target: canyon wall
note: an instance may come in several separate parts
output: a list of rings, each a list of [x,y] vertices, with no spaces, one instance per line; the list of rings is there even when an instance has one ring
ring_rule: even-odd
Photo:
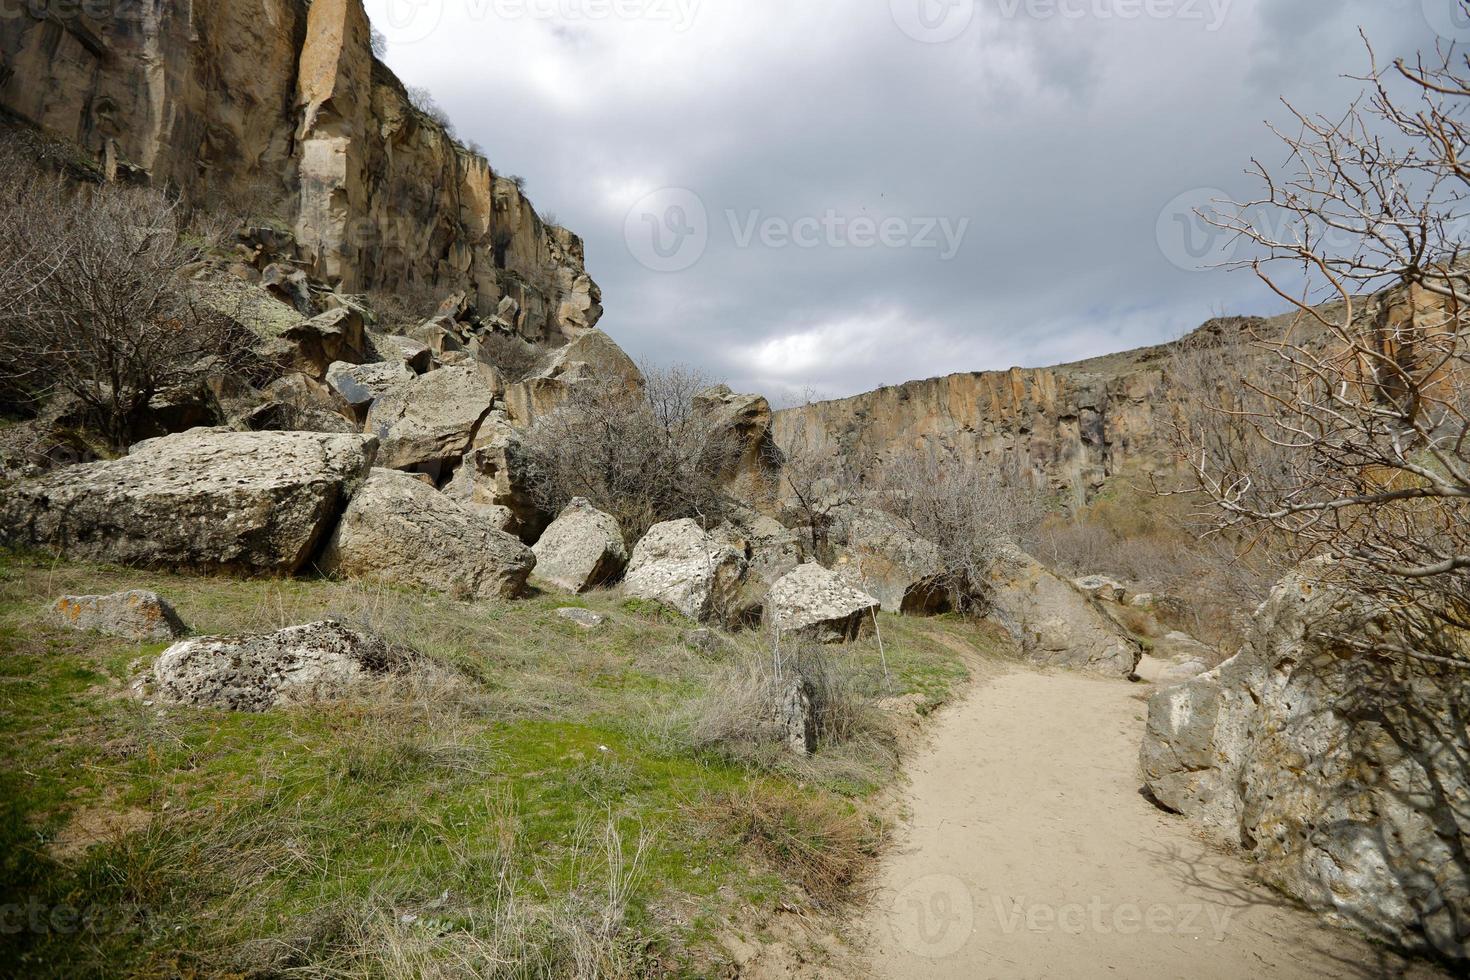
[[[600,290],[585,272],[581,239],[542,220],[516,184],[452,139],[439,124],[414,108],[402,83],[372,54],[371,27],[359,0],[121,0],[109,4],[11,5],[0,17],[0,106],[12,125],[30,125],[75,144],[114,178],[144,179],[177,188],[196,200],[253,214],[265,210],[293,232],[306,270],[346,291],[466,290],[483,310],[495,313],[507,296],[504,315],[526,340],[560,345],[594,327],[601,314]]]
[[[917,451],[955,454],[1032,483],[1072,507],[1084,506],[1111,477],[1123,475],[1146,481],[1149,474],[1173,472],[1169,427],[1174,399],[1190,397],[1170,384],[1168,366],[1172,345],[1161,345],[1055,367],[958,374],[887,387],[856,396],[783,410],[775,414],[774,428],[777,445],[840,451],[867,473],[898,456]],[[1281,324],[1249,318],[1229,318],[1204,324],[1193,336],[1232,334],[1258,329],[1270,336]]]

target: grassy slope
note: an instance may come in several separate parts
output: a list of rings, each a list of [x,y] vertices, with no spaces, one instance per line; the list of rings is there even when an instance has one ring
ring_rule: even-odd
[[[706,974],[719,958],[716,936],[751,910],[819,907],[842,899],[882,837],[872,798],[896,775],[892,740],[873,736],[826,748],[806,763],[772,752],[716,752],[692,744],[684,721],[730,652],[704,655],[683,642],[689,624],[604,593],[576,601],[612,618],[592,633],[554,615],[565,597],[543,596],[512,605],[477,604],[320,581],[227,581],[0,556],[0,861],[0,890],[26,909],[20,928],[0,928],[0,971],[32,975],[429,975]],[[197,634],[268,629],[333,616],[370,626],[452,668],[335,705],[257,715],[157,707],[131,689],[162,648],[62,630],[43,621],[54,596],[142,587],[165,593]],[[889,682],[872,640],[840,653],[859,687],[874,698],[918,692],[930,706],[945,700],[968,673],[956,650],[997,651],[1001,641],[960,621],[883,619]],[[92,917],[79,929],[68,917],[68,905]]]

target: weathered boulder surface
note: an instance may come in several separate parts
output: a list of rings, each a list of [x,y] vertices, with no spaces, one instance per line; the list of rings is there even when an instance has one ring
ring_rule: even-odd
[[[557,609],[558,617],[565,619],[586,630],[596,629],[606,622],[607,617],[587,609],[571,607]]]
[[[292,326],[263,344],[261,354],[286,369],[300,372],[319,380],[324,379],[330,365],[337,362],[359,364],[367,359],[369,348],[362,316],[357,310],[343,307],[322,314]]]
[[[805,562],[807,550],[800,535],[772,518],[746,507],[733,507],[728,515],[729,520],[718,529],[717,533],[737,549],[746,553],[752,575],[769,586]]]
[[[63,596],[54,603],[49,618],[65,627],[139,641],[163,641],[183,636],[188,631],[171,605],[154,592],[134,590],[105,595]]]
[[[1463,961],[1470,956],[1470,777],[1470,727],[1462,708],[1470,699],[1470,676],[1464,671],[1364,651],[1359,644],[1392,641],[1397,629],[1374,613],[1363,598],[1332,578],[1333,564],[1318,560],[1285,577],[1259,611],[1240,654],[1207,674],[1153,695],[1140,760],[1148,789],[1158,801],[1215,831],[1253,856],[1265,880],[1305,904],[1389,942]]]
[[[494,526],[491,522],[407,473],[375,469],[347,508],[330,539],[319,563],[324,573],[344,578],[360,578],[428,589],[463,598],[513,598],[522,594],[537,557],[517,539]]]
[[[583,498],[575,498],[547,529],[532,549],[537,558],[536,578],[557,588],[574,593],[581,593],[606,583],[620,573],[627,564],[628,555],[618,522],[614,517],[598,510]]]
[[[950,604],[952,578],[938,546],[919,535],[890,514],[871,508],[844,505],[833,509],[828,537],[831,548],[833,569],[863,591],[879,600],[884,611],[922,615],[946,611]]]
[[[128,457],[71,467],[39,479],[15,484],[0,491],[0,542],[48,547],[74,557],[125,564],[174,566],[195,570],[287,574],[297,571],[310,559],[348,498],[368,475],[377,445],[371,437],[297,432],[237,432],[214,429],[200,429],[136,444]]]
[[[475,446],[465,456],[442,489],[454,499],[492,519],[502,528],[518,535],[523,541],[534,542],[554,516],[542,512],[532,488],[533,476],[522,448],[521,434],[503,411],[497,409],[486,416],[475,439]]]
[[[999,543],[983,587],[991,615],[1015,637],[1027,659],[1040,664],[1064,667],[1107,676],[1132,678],[1142,656],[1142,646],[1088,596],[1066,580],[1052,573],[1035,559],[1009,543]]]
[[[705,419],[716,439],[729,440],[731,452],[720,476],[734,497],[758,507],[774,505],[779,490],[780,456],[772,434],[772,410],[766,398],[758,395],[737,393],[724,384],[701,391],[693,398],[693,409]]]
[[[274,708],[340,699],[362,683],[405,669],[412,662],[409,655],[378,638],[329,621],[291,627],[274,633],[231,637],[208,637],[185,640],[167,649],[154,664],[153,676],[157,697],[164,702],[235,711],[260,712]]]
[[[404,360],[395,360],[366,364],[354,364],[346,362],[334,362],[326,371],[326,382],[347,405],[357,411],[365,413],[378,398],[395,389],[412,383],[417,375]]]
[[[840,643],[854,640],[873,629],[873,618],[879,607],[878,599],[853,588],[840,576],[816,563],[809,563],[787,574],[771,587],[767,600],[766,610],[772,624],[781,632],[806,635],[822,643]]]
[[[379,438],[381,446],[378,464],[395,470],[422,467],[439,468],[459,461],[473,448],[482,423],[491,412],[498,392],[498,380],[492,370],[472,365],[435,370],[389,390],[371,403],[365,429]]]
[[[530,377],[509,386],[504,396],[511,417],[517,425],[528,427],[541,417],[551,413],[566,403],[574,385],[599,384],[602,397],[614,397],[624,392],[630,397],[640,396],[646,382],[635,362],[605,333],[599,330],[591,330],[549,356]]]
[[[730,619],[731,605],[738,602],[747,567],[746,556],[721,537],[708,534],[693,520],[685,519],[655,525],[635,547],[624,581],[624,589],[627,596],[661,603],[697,621]]]
[[[1121,604],[1125,602],[1128,594],[1125,586],[1118,582],[1105,576],[1097,575],[1092,575],[1075,579],[1074,584],[1081,590],[1093,598],[1101,601]]]

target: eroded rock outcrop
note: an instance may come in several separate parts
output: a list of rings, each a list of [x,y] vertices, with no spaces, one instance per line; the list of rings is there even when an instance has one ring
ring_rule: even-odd
[[[215,429],[198,429],[140,443],[124,458],[70,467],[39,479],[21,482],[0,491],[0,541],[9,544],[48,547],[72,557],[127,564],[160,565],[208,571],[290,574],[298,570],[311,558],[349,497],[367,476],[377,448],[371,437],[297,432],[238,432]]]
[[[954,580],[938,546],[919,535],[890,514],[871,508],[844,505],[833,509],[829,516],[828,544],[832,551],[833,569],[853,583],[856,587],[878,599],[885,611],[909,614],[931,614],[945,611],[950,605],[951,585]]]
[[[558,347],[594,327],[601,313],[601,293],[585,272],[582,240],[538,217],[515,180],[495,173],[484,159],[455,142],[438,123],[413,108],[403,84],[372,55],[371,26],[359,0],[264,0],[260,5],[224,0],[194,0],[188,3],[19,4],[0,31],[0,106],[49,134],[78,144],[106,174],[180,188],[195,199],[279,213],[290,223],[307,272],[349,292],[432,286],[444,292],[461,290],[481,312],[507,311],[514,332],[538,344]],[[280,282],[282,311],[296,298],[290,282]]]
[[[344,578],[365,579],[423,588],[469,599],[514,598],[522,594],[537,557],[517,539],[496,527],[488,519],[462,506],[409,473],[376,469],[352,500],[333,533],[319,564],[324,573]]]
[[[362,684],[407,668],[412,661],[407,652],[393,647],[380,638],[329,621],[287,628],[274,633],[232,637],[205,637],[183,641],[167,649],[154,665],[153,678],[158,698],[169,703],[248,712],[341,699]]]
[[[508,387],[505,397],[510,416],[518,426],[529,427],[539,418],[552,412],[566,403],[574,386],[582,384],[596,384],[598,396],[604,399],[626,396],[637,398],[641,396],[646,381],[634,361],[605,333],[595,330],[584,334],[565,347],[550,354],[531,376]]]
[[[1098,604],[1069,581],[1058,576],[1013,545],[998,542],[983,588],[991,617],[1001,623],[1020,644],[1023,655],[1032,662],[1121,678],[1132,678],[1142,656],[1142,645],[1100,608]]]
[[[365,428],[380,440],[379,464],[394,469],[423,468],[437,478],[441,470],[458,463],[475,444],[482,422],[490,415],[498,393],[499,380],[492,369],[474,366],[441,368],[391,388],[372,401]]]
[[[1269,883],[1320,911],[1395,944],[1463,960],[1470,956],[1470,787],[1465,761],[1470,755],[1470,729],[1462,711],[1470,695],[1470,673],[1360,649],[1397,633],[1358,595],[1333,578],[1331,562],[1318,561],[1286,577],[1258,612],[1250,636],[1238,655],[1211,672],[1152,696],[1141,763],[1148,788],[1159,802],[1198,821],[1249,852]]]

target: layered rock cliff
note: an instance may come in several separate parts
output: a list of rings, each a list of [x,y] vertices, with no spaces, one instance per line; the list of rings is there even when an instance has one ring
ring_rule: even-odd
[[[468,290],[481,310],[501,313],[523,337],[537,343],[562,344],[594,327],[601,313],[599,289],[585,273],[582,242],[575,234],[543,222],[513,179],[497,174],[484,159],[455,142],[437,122],[415,109],[402,83],[372,53],[371,26],[359,0],[171,0],[101,5],[18,5],[0,20],[0,108],[11,117],[78,145],[112,177],[134,177],[177,188],[196,201],[270,209],[292,231],[307,271],[346,291],[411,289]]]
[[[1172,467],[1169,440],[1170,404],[1190,394],[1178,391],[1169,376],[1168,363],[1174,344],[1135,350],[1055,367],[957,374],[887,387],[849,398],[811,404],[775,413],[775,440],[781,446],[798,444],[821,450],[837,450],[869,472],[901,453],[933,450],[979,461],[1051,492],[1069,506],[1082,506],[1113,476],[1125,473],[1141,476]],[[1285,322],[1230,317],[1205,324],[1193,336],[1279,333]]]

